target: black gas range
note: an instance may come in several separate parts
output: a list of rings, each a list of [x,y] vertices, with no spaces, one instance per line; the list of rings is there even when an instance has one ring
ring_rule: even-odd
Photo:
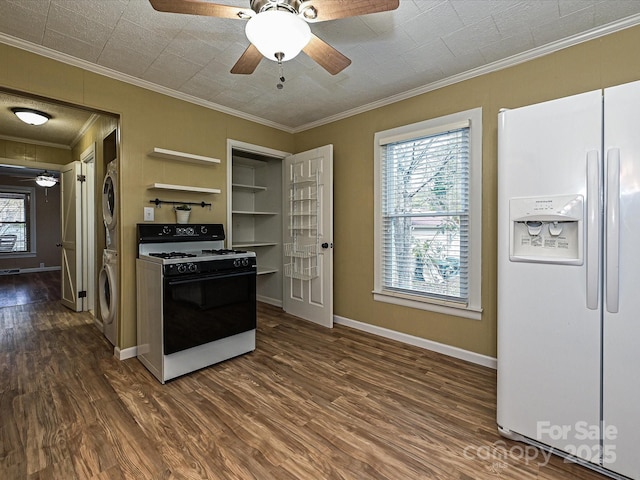
[[[137,280],[138,294],[138,358],[161,382],[251,351],[255,349],[256,309],[256,261],[254,252],[224,249],[224,230],[222,224],[139,224],[137,228],[138,238]]]

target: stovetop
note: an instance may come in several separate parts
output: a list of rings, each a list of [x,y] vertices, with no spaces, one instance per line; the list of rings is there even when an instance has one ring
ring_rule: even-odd
[[[162,224],[138,224],[138,255],[140,259],[166,265],[187,262],[215,261],[217,260],[255,257],[255,253],[241,250],[224,249],[224,232],[222,224],[190,224],[186,225]]]
[[[163,259],[189,258],[196,257],[198,255],[185,252],[153,252],[148,254],[151,256],[156,257]]]
[[[255,252],[237,250],[215,249],[207,249],[163,252],[165,251],[149,251],[140,253],[139,258],[157,263],[166,264],[172,264],[186,262],[219,261],[219,260],[228,259],[255,257]]]

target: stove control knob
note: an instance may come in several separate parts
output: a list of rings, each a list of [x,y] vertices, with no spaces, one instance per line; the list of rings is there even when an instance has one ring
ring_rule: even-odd
[[[184,264],[179,264],[177,267],[177,271],[180,273],[185,273],[187,270],[187,266]]]
[[[198,269],[196,264],[194,263],[190,263],[189,262],[188,267],[189,272],[193,272],[191,273],[197,272]]]
[[[164,227],[163,225],[162,232],[164,234],[169,234],[170,232],[170,227],[165,225]]]
[[[208,230],[206,226],[201,226],[200,230],[202,234],[206,234]]]
[[[241,265],[241,259],[237,258],[235,259],[234,259],[233,263],[234,267],[240,267]]]
[[[245,267],[249,265],[249,259],[247,258],[243,258],[241,264],[242,262],[242,266],[246,266]]]

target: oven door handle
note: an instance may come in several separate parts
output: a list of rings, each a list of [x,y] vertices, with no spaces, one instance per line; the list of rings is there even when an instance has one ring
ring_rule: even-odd
[[[223,278],[237,277],[251,275],[256,276],[256,270],[247,271],[239,272],[216,274],[208,275],[190,276],[189,278],[177,279],[170,279],[167,281],[167,285],[170,286],[186,284],[218,279]]]

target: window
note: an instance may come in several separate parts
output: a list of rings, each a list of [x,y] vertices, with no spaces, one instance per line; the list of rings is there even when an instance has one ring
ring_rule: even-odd
[[[479,108],[377,133],[375,137],[376,199],[375,279],[374,300],[382,301],[471,318],[480,318],[481,216],[482,126],[482,109]]]
[[[18,187],[0,186],[0,253],[5,254],[25,254],[35,253],[34,237],[35,209],[33,203],[35,199],[33,188],[29,187],[22,188]]]

